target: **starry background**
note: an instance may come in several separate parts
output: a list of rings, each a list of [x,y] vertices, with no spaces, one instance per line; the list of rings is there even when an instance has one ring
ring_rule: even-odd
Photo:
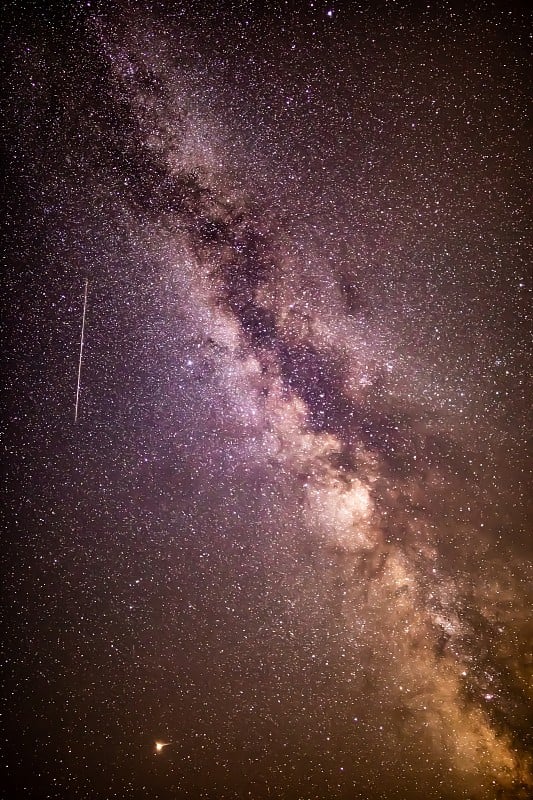
[[[2,554],[3,624],[2,798],[365,798],[494,800],[531,797],[531,556],[528,455],[531,348],[527,133],[529,18],[511,3],[318,3],[8,4],[3,27],[2,140],[6,166],[3,317],[5,393],[6,506]],[[89,283],[79,420],[73,418],[85,278]],[[155,741],[170,743],[156,755]]]

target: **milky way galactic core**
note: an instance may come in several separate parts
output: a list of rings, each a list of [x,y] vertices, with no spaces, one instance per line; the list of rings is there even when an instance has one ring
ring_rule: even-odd
[[[5,699],[4,798],[233,798],[451,800],[527,799],[533,790],[531,751],[532,638],[529,479],[531,296],[527,194],[528,19],[510,4],[293,3],[7,5],[4,41],[3,142],[8,165],[5,319],[7,383],[8,524],[3,562]]]

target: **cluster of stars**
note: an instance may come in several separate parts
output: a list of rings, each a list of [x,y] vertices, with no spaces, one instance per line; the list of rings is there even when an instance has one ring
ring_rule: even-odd
[[[524,18],[495,7],[458,14],[447,4],[419,12],[386,2],[379,11],[359,4],[277,3],[276,8],[194,2],[169,9],[77,6],[71,11],[9,12],[6,137],[9,160],[7,283],[13,302],[9,311],[7,452],[13,464],[7,487],[13,534],[5,544],[7,713],[21,747],[7,740],[3,766],[12,796],[62,798],[269,798],[431,800],[523,800],[531,790],[529,693],[526,487],[530,305],[523,189],[526,185]],[[78,422],[71,422],[85,277],[90,280]]]

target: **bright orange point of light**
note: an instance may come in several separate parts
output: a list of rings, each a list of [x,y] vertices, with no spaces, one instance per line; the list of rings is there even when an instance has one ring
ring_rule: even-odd
[[[155,750],[156,754],[160,753],[163,749],[171,743],[156,741],[155,744]]]

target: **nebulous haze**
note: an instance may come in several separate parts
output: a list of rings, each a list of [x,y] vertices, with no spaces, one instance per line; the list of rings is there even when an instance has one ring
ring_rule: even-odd
[[[2,135],[8,167],[4,321],[8,408],[6,430],[8,520],[3,559],[5,708],[4,798],[173,798],[325,800],[525,800],[531,796],[531,554],[528,457],[531,334],[526,113],[528,102],[527,18],[510,4],[396,3],[193,3],[8,5],[3,40],[6,57]],[[85,281],[89,282],[77,423],[73,420]]]

